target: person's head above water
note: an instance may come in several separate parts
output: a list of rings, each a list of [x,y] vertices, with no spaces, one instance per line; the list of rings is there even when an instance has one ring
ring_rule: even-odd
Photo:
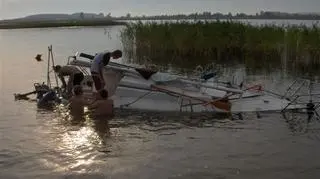
[[[103,57],[103,62],[104,66],[108,64],[111,56],[113,59],[117,59],[122,57],[122,51],[120,50],[116,50],[110,53],[105,53]]]
[[[100,95],[102,99],[107,99],[108,97],[108,91],[104,89],[103,88],[100,92]]]

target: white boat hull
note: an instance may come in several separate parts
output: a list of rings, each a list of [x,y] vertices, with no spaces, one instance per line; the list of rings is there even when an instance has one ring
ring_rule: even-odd
[[[119,83],[111,97],[114,101],[115,107],[117,108],[141,110],[146,110],[168,112],[180,111],[185,112],[194,112],[229,113],[228,111],[222,110],[212,105],[204,105],[203,102],[196,99],[185,98],[178,95],[172,95],[167,93],[151,90],[149,83],[143,83],[139,80],[131,77],[124,77]],[[263,95],[250,92],[246,92],[243,98],[230,100],[231,104],[231,113],[251,112],[268,111],[280,111],[288,105],[290,101],[269,95]],[[209,100],[213,98],[222,97],[225,93],[218,90],[210,89],[211,95],[204,93],[205,89],[201,89],[202,93],[196,90],[192,91],[187,91],[188,95],[195,97],[199,99]],[[290,109],[305,108],[301,105],[293,105],[287,108]],[[85,86],[83,87],[88,89],[87,91],[88,95],[92,95],[91,91],[96,91],[93,89],[89,89]],[[90,75],[85,79],[91,81]],[[167,89],[170,90],[175,88],[168,86]],[[181,107],[181,105],[186,105],[188,106]],[[106,87],[107,91],[108,87]]]
[[[182,103],[178,98],[168,95],[164,93],[154,91],[149,93],[149,91],[143,90],[134,89],[123,87],[119,87],[115,95],[111,97],[114,101],[115,107],[118,108],[128,109],[147,110],[155,111],[172,112],[176,111],[176,112],[180,111],[185,112],[224,112],[220,110],[210,107],[206,107],[202,105],[196,105],[185,107],[180,107]],[[199,102],[194,100],[188,101],[190,100],[185,100],[182,104],[188,104],[189,102],[194,103]],[[146,94],[148,94],[141,99],[137,100],[137,99]],[[127,104],[131,104],[128,107]]]
[[[202,112],[213,112],[236,113],[247,112],[270,111],[280,111],[285,108],[290,109],[306,108],[302,105],[292,105],[287,107],[290,101],[285,99],[270,95],[271,94],[266,95],[261,91],[235,89],[219,85],[215,83],[210,83],[201,81],[197,82],[178,77],[176,81],[174,75],[163,76],[166,78],[162,78],[161,73],[156,73],[153,78],[147,80],[141,77],[139,73],[133,69],[126,69],[116,66],[110,66],[105,67],[105,78],[106,88],[112,96],[111,98],[114,99],[115,107],[161,111],[179,111]],[[229,97],[229,101],[232,107],[228,110],[223,109],[214,105],[204,105],[208,102],[228,96],[231,92],[233,95]],[[71,62],[72,65],[80,66],[86,68],[90,67],[90,62],[76,60]],[[162,92],[156,91],[151,87],[158,85],[159,79],[161,79],[162,87]],[[177,88],[175,82],[179,83]],[[91,80],[89,75],[87,80]],[[176,94],[171,97],[170,94]]]

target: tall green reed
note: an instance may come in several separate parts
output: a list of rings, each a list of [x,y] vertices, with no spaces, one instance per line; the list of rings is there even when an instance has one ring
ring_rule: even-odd
[[[122,41],[125,46],[125,50],[137,63],[145,63],[149,61],[158,64],[170,64],[181,67],[193,67],[197,65],[205,65],[211,62],[230,64],[237,63],[244,63],[250,67],[257,69],[279,67],[279,62],[285,60],[287,64],[293,61],[299,63],[307,64],[320,63],[319,59],[320,45],[320,29],[315,25],[310,28],[303,26],[284,26],[268,25],[256,26],[230,20],[228,21],[217,21],[213,22],[203,21],[196,22],[160,23],[153,22],[147,23],[142,22],[127,24],[125,29],[121,33]]]

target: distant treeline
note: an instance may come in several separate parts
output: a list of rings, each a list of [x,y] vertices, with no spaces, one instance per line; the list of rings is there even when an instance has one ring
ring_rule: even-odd
[[[204,19],[202,20],[216,19],[214,20],[221,19],[284,19],[307,20],[320,20],[320,14],[310,13],[306,14],[296,13],[270,12],[263,12],[263,11],[254,15],[249,15],[242,13],[233,14],[231,13],[226,14],[218,13],[207,12],[186,14],[168,15],[143,16],[132,16],[129,12],[126,16],[115,17],[110,14],[112,13],[105,14],[101,13],[97,14],[91,13],[83,13],[83,12],[71,14],[39,14],[28,16],[23,18],[19,18],[6,20],[0,20],[0,29],[25,28],[53,27],[72,26],[96,26],[119,25],[124,25],[124,22],[119,22],[119,20],[190,20],[197,20]]]
[[[299,13],[294,13],[272,12],[267,12],[261,11],[263,12],[257,13],[254,15],[250,15],[243,13],[232,14],[232,13],[225,14],[219,13],[206,12],[200,13],[183,14],[171,15],[167,15],[145,16],[132,16],[128,13],[126,16],[116,17],[112,17],[112,18],[124,20],[160,20],[181,19],[285,19],[306,20],[320,20],[320,14],[312,13],[305,14]]]
[[[262,11],[253,15],[243,13],[239,13],[233,14],[230,12],[226,14],[209,12],[193,13],[189,14],[185,14],[165,15],[167,14],[150,16],[145,15],[133,16],[129,13],[123,16],[114,16],[110,13],[96,13],[98,14],[92,13],[86,13],[82,12],[70,14],[36,14],[21,18],[2,20],[0,20],[0,24],[12,22],[37,21],[45,21],[68,20],[126,20],[173,20],[178,19],[176,20],[183,19],[285,19],[308,20],[320,20],[320,13],[294,13]]]

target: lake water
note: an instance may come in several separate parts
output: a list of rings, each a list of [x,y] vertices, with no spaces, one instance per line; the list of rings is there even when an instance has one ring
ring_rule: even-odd
[[[307,124],[305,115],[294,115],[288,120],[278,113],[265,113],[259,119],[249,114],[242,120],[217,119],[205,117],[201,118],[191,118],[184,116],[177,117],[139,113],[118,113],[109,123],[105,120],[95,121],[89,120],[81,124],[71,124],[65,121],[58,113],[37,109],[35,103],[23,101],[14,101],[13,93],[21,93],[33,90],[33,83],[45,81],[46,63],[39,63],[34,60],[35,54],[43,54],[43,59],[47,58],[47,46],[53,45],[54,58],[58,64],[65,64],[68,56],[78,51],[93,54],[102,50],[123,49],[118,36],[122,26],[114,27],[58,28],[32,29],[0,30],[0,172],[0,178],[12,179],[19,178],[113,178],[181,178],[185,179],[198,178],[241,178],[245,179],[254,178],[281,178],[285,179],[298,178],[311,179],[320,177],[320,126],[318,120]],[[279,90],[291,82],[294,77],[288,76],[284,71],[276,71],[272,73],[262,73],[250,74],[247,78],[267,83],[275,90]],[[229,74],[237,69],[226,69],[224,73]]]

